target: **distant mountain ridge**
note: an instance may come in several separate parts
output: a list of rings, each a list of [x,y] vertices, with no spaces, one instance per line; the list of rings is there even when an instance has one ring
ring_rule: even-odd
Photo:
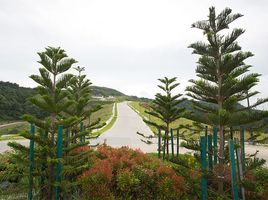
[[[22,115],[26,113],[33,114],[37,116],[43,116],[46,114],[45,113],[41,111],[36,107],[29,102],[27,100],[28,97],[36,95],[37,93],[35,88],[32,88],[22,87],[15,83],[0,81],[0,120],[19,120]],[[93,86],[91,88],[92,90],[91,95],[97,97],[111,97],[109,96],[118,97],[124,97],[125,99],[129,99],[134,98],[128,96],[117,90],[105,87]]]

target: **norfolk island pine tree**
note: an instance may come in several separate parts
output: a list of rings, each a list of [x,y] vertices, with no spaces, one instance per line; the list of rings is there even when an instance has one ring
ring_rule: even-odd
[[[164,93],[165,94],[157,93],[155,96],[155,98],[150,105],[150,109],[145,111],[148,114],[157,118],[162,122],[159,124],[150,120],[144,119],[143,118],[144,122],[159,129],[165,130],[165,134],[164,138],[166,139],[167,143],[169,142],[169,138],[170,128],[171,123],[185,115],[185,109],[183,108],[177,107],[186,99],[182,98],[179,98],[183,95],[181,94],[172,95],[172,90],[173,90],[180,84],[176,82],[177,77],[171,78],[164,77],[163,79],[157,79],[163,84],[158,86]],[[168,145],[166,145],[167,151],[168,154]]]
[[[88,159],[91,153],[89,146],[89,141],[86,141],[86,136],[89,136],[88,140],[91,138],[92,130],[102,127],[105,123],[101,124],[99,123],[101,119],[97,119],[96,121],[89,122],[90,115],[102,108],[99,106],[91,106],[91,89],[90,87],[92,83],[85,77],[87,76],[81,73],[86,69],[79,67],[74,68],[78,73],[78,75],[74,75],[71,79],[67,85],[68,99],[74,103],[66,109],[65,114],[67,116],[77,116],[78,121],[66,130],[64,141],[64,162],[65,160],[62,175],[63,175],[62,188],[64,189],[64,193],[65,197],[70,196],[75,193],[76,195],[79,182],[77,181],[77,177],[81,176],[84,171],[89,168],[90,164],[89,159]]]
[[[72,78],[71,74],[62,74],[71,68],[71,66],[76,62],[73,58],[68,58],[67,55],[63,49],[59,48],[48,47],[44,52],[38,53],[40,59],[39,63],[43,66],[39,70],[40,75],[33,75],[29,76],[40,86],[37,87],[39,95],[29,98],[30,102],[48,113],[48,117],[44,119],[38,119],[37,117],[30,115],[24,115],[22,118],[32,124],[35,124],[38,129],[35,136],[31,136],[26,132],[22,134],[25,138],[31,139],[36,143],[37,147],[35,150],[36,160],[34,169],[36,170],[36,176],[44,177],[45,184],[42,187],[40,197],[50,199],[54,197],[55,172],[55,166],[58,161],[56,155],[57,130],[59,125],[69,126],[77,120],[74,116],[65,120],[61,116],[62,112],[72,104],[72,102],[66,99],[68,93],[64,89],[68,81]],[[21,145],[11,143],[10,146],[19,151]],[[43,167],[44,163],[47,167]],[[26,150],[24,153],[28,153]]]
[[[232,14],[232,10],[229,8],[224,9],[221,13],[216,16],[215,7],[210,7],[208,20],[198,21],[191,26],[202,30],[208,42],[197,42],[188,46],[193,49],[193,54],[201,55],[197,63],[196,73],[199,78],[198,80],[190,80],[191,85],[186,88],[189,97],[193,98],[194,107],[205,114],[201,117],[193,114],[192,119],[209,125],[218,127],[219,133],[219,165],[220,171],[218,175],[220,177],[218,188],[221,195],[224,191],[223,185],[224,171],[223,166],[225,162],[224,152],[225,140],[225,136],[224,131],[227,127],[238,126],[251,122],[260,120],[267,116],[267,112],[248,112],[248,110],[253,108],[268,101],[268,98],[260,99],[249,107],[237,107],[238,103],[257,94],[257,91],[247,93],[254,86],[259,82],[260,74],[254,73],[247,73],[251,67],[243,62],[254,55],[250,52],[246,52],[242,51],[236,40],[246,31],[237,27],[228,34],[223,34],[224,30],[229,29],[229,25],[234,21],[243,16],[240,14]],[[207,104],[202,103],[207,101]]]
[[[77,144],[76,146],[72,146],[64,150],[65,157],[60,161],[56,158],[56,147],[57,139],[56,135],[58,126],[61,125],[66,129],[73,127],[81,121],[80,116],[70,115],[68,116],[66,111],[75,101],[69,99],[70,93],[65,89],[73,77],[73,75],[64,73],[69,70],[76,61],[73,59],[67,57],[67,55],[63,49],[59,48],[47,47],[45,52],[38,53],[41,60],[39,62],[43,67],[39,69],[40,75],[34,75],[30,76],[33,80],[39,84],[38,89],[38,95],[35,96],[29,99],[32,103],[48,113],[48,117],[44,119],[39,119],[34,116],[28,115],[24,115],[23,118],[31,124],[35,124],[38,128],[37,133],[33,137],[26,132],[22,134],[25,138],[32,139],[36,145],[35,151],[34,172],[34,176],[37,178],[42,177],[45,184],[40,186],[40,199],[53,199],[55,194],[55,185],[60,184],[55,182],[55,167],[56,163],[61,162],[63,163],[63,170],[62,174],[68,174],[68,169],[72,169],[67,161],[64,167],[64,159],[67,160],[68,151],[73,150],[88,143]],[[22,163],[27,165],[28,148],[13,142],[13,143],[8,144],[15,149],[19,156],[16,157],[18,165]],[[69,140],[73,141],[72,136]],[[83,134],[87,134],[85,131]],[[64,138],[66,143],[66,138]]]

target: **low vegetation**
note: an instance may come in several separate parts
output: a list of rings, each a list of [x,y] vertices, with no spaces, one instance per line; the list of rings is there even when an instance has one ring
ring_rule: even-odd
[[[117,103],[115,103],[114,108],[114,114],[110,116],[113,118],[109,118],[110,121],[109,122],[105,121],[107,122],[106,125],[98,130],[95,130],[97,131],[92,133],[97,136],[98,136],[110,129],[114,125],[116,121],[118,116]]]
[[[155,154],[145,154],[138,150],[134,150],[127,147],[113,148],[106,145],[97,147],[97,150],[90,150],[87,160],[89,166],[81,175],[76,178],[77,183],[73,192],[69,194],[68,199],[113,199],[117,200],[134,199],[139,199],[146,200],[157,199],[161,200],[166,199],[200,199],[200,183],[201,175],[198,157],[186,154],[169,160],[164,161],[158,160]],[[0,199],[7,199],[13,197],[16,199],[26,199],[28,190],[28,179],[22,173],[25,169],[17,166],[13,159],[13,155],[9,153],[0,154],[0,182],[8,181],[8,187],[4,189],[0,189]],[[246,196],[247,199],[265,199],[267,195],[268,183],[268,169],[260,167],[249,171],[245,175],[246,179],[242,183],[245,187],[247,191]],[[213,178],[209,176],[211,180],[209,187],[209,199],[218,199]],[[226,170],[226,176],[225,187],[231,190],[230,170]],[[75,150],[76,153],[87,152],[88,148],[83,147]],[[230,199],[232,198],[230,193],[226,193],[223,199]],[[40,192],[36,189],[34,198]],[[39,184],[37,179],[34,184]],[[16,192],[16,197],[11,194]]]
[[[104,123],[108,120],[109,120],[113,113],[113,111],[114,103],[107,103],[109,104],[104,104],[101,109],[92,114],[89,120],[93,120],[94,121],[98,119],[99,118],[101,119],[100,123]]]

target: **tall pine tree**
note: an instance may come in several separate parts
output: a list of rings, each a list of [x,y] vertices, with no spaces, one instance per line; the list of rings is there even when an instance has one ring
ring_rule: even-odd
[[[248,58],[254,55],[250,52],[243,52],[237,41],[237,39],[246,31],[239,28],[232,29],[230,33],[226,35],[226,31],[231,23],[242,16],[241,14],[233,14],[231,9],[227,8],[217,15],[216,15],[214,6],[209,9],[209,15],[207,20],[198,21],[191,26],[195,28],[201,29],[206,37],[207,42],[197,42],[188,46],[193,49],[193,54],[201,55],[197,63],[196,73],[199,78],[198,80],[189,80],[193,84],[187,88],[188,95],[194,99],[194,105],[196,109],[204,113],[201,117],[193,115],[193,119],[210,125],[218,127],[219,133],[219,157],[220,171],[219,178],[224,179],[224,167],[225,160],[224,156],[225,136],[225,128],[233,126],[237,126],[262,119],[267,114],[262,112],[248,112],[248,110],[268,101],[268,99],[259,99],[256,103],[252,104],[248,107],[242,107],[238,106],[239,103],[259,93],[251,89],[258,83],[260,74],[254,73],[247,73],[251,67],[243,62]],[[223,181],[219,180],[219,191],[223,194]]]
[[[57,163],[62,161],[58,160],[56,155],[57,133],[59,125],[61,125],[65,128],[72,127],[78,120],[76,116],[66,117],[65,113],[66,109],[74,103],[67,98],[68,93],[65,89],[68,83],[71,79],[74,76],[66,73],[76,61],[73,59],[68,57],[64,50],[60,48],[49,47],[43,52],[38,53],[40,59],[39,63],[43,66],[39,70],[40,75],[33,75],[29,76],[38,84],[38,95],[30,98],[29,101],[50,115],[44,119],[40,119],[32,115],[24,115],[23,119],[36,126],[38,130],[34,136],[26,132],[22,134],[25,138],[33,140],[35,144],[34,157],[34,176],[41,179],[40,192],[40,199],[54,199],[56,182],[55,177],[55,167]],[[21,159],[25,159],[23,163],[27,164],[29,149],[14,142],[9,144],[14,149],[23,156],[17,160],[20,165]]]

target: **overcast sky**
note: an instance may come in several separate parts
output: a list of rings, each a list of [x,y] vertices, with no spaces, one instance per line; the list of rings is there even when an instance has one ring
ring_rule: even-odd
[[[268,53],[268,30],[267,26],[268,12],[268,1],[262,0],[231,0],[227,1],[197,0],[83,0],[0,0],[0,80],[14,82],[23,86],[32,87],[37,86],[28,76],[37,73],[39,68],[37,52],[43,51],[46,46],[59,46],[65,49],[69,57],[72,57],[79,61],[79,65],[85,67],[89,79],[96,85],[110,87],[130,95],[153,97],[157,90],[157,79],[166,76],[172,77],[176,76],[181,84],[180,90],[183,91],[189,79],[195,78],[195,72],[197,56],[191,54],[191,50],[186,47],[193,42],[204,39],[203,34],[200,30],[190,28],[192,23],[207,18],[209,6],[215,6],[218,13],[227,6],[245,16],[233,23],[232,27],[240,27],[246,29],[245,34],[238,40],[244,51],[252,51],[255,55],[246,62],[253,65],[252,71],[262,74],[262,78],[256,89],[261,92],[260,97],[268,97],[267,87],[268,83],[268,69],[266,60]]]

